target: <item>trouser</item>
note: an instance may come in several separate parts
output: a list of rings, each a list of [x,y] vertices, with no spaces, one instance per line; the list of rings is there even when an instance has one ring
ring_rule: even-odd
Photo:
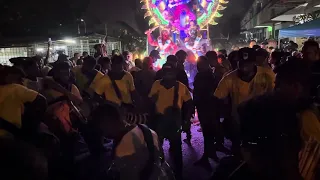
[[[221,125],[218,119],[215,119],[211,109],[209,109],[208,105],[204,104],[202,105],[198,105],[197,108],[198,115],[201,126],[204,139],[204,156],[208,156],[213,150],[214,142],[219,145],[223,144],[223,135],[221,131]]]
[[[170,144],[170,148],[172,148],[172,154],[171,154],[173,157],[174,169],[175,173],[178,178],[182,177],[183,163],[182,146],[181,139],[181,135],[180,131],[175,133],[170,134],[172,135],[166,136],[159,134],[158,135],[161,146],[162,147],[164,139],[165,138],[169,140]]]
[[[181,117],[177,116],[171,115],[157,115],[155,119],[156,119],[156,128],[155,128],[159,138],[159,140],[161,147],[162,147],[164,139],[168,139],[170,144],[170,148],[171,150],[170,152],[173,157],[174,169],[177,179],[180,179],[182,176],[183,163],[182,150],[181,135],[181,131],[179,127],[182,127],[176,124],[180,121],[176,120]]]
[[[237,156],[241,156],[240,143],[241,145],[240,130],[240,124],[235,121],[232,117],[228,117],[228,118],[224,120],[225,126],[226,124],[225,128],[227,128],[229,138],[232,143],[232,147],[231,149],[233,154]]]

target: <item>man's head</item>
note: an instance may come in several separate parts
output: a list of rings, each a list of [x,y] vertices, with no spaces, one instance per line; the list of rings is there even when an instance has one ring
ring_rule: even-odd
[[[106,103],[106,104],[101,105],[92,112],[92,119],[94,127],[95,128],[99,131],[106,137],[113,139],[119,136],[121,132],[121,131],[125,125],[123,118],[119,109],[119,108],[114,105]]]
[[[112,69],[111,68],[111,60],[107,57],[101,57],[100,59],[99,57],[98,63],[104,71]]]
[[[267,64],[268,58],[269,58],[269,54],[265,49],[259,48],[261,49],[257,49],[256,52],[256,58],[257,64],[258,66],[262,66],[266,64]]]
[[[167,58],[167,59],[166,63],[169,64],[171,64],[175,69],[177,67],[178,61],[179,61],[177,57],[173,55],[169,55]]]
[[[310,90],[310,81],[311,73],[306,62],[302,61],[297,58],[293,57],[278,67],[276,71],[275,90],[292,99],[298,99],[306,97],[308,97]]]
[[[254,40],[251,40],[249,46],[250,48],[254,48],[252,47],[258,43]]]
[[[206,54],[206,56],[208,59],[211,67],[214,67],[218,65],[218,56],[216,52],[214,51],[208,51]]]
[[[178,61],[178,63],[183,64],[185,61],[188,55],[185,51],[181,50],[180,50],[176,52],[175,56],[177,57]]]
[[[160,54],[158,50],[152,50],[150,53],[149,58],[150,56],[153,60],[153,62],[155,62],[159,59],[161,59]]]
[[[200,56],[197,61],[197,69],[199,72],[203,72],[208,70],[209,68],[210,70],[210,66],[209,63],[208,58],[204,56]]]
[[[310,40],[309,40],[305,42],[303,47],[302,49],[303,57],[304,59],[312,62],[317,61],[320,59],[320,54],[319,45],[316,41]]]
[[[143,68],[142,61],[141,59],[135,59],[134,64],[135,62],[135,66],[141,69]]]
[[[23,78],[25,78],[25,74],[24,73],[20,68],[7,66],[3,66],[0,71],[0,77],[1,77],[0,81],[0,85],[11,84],[13,83],[18,84],[22,84],[23,82]]]
[[[53,72],[53,77],[56,81],[66,84],[68,84],[70,79],[71,69],[70,64],[67,62],[58,62],[54,67],[52,70]]]
[[[28,58],[23,64],[23,70],[26,74],[29,77],[34,78],[39,77],[41,76],[41,72],[39,67],[35,59],[33,58]]]
[[[223,56],[227,57],[227,51],[224,49],[222,49],[218,51],[218,55],[225,55]]]
[[[89,56],[89,53],[85,51],[82,53],[83,58],[85,58]]]
[[[88,72],[92,71],[95,67],[97,63],[96,59],[93,57],[89,56],[83,59],[82,71],[84,72]]]
[[[57,61],[68,61],[68,56],[64,54],[59,54]]]
[[[252,48],[255,50],[257,50],[261,48],[262,47],[258,45],[254,45]]]
[[[127,51],[124,51],[122,54],[122,55],[126,61],[132,61],[133,60],[133,56],[131,52]]]
[[[143,65],[142,63],[143,66],[143,69],[153,69],[153,60],[149,57],[145,57],[143,61]]]
[[[171,82],[176,81],[176,70],[174,66],[175,65],[173,65],[169,63],[165,63],[162,68],[163,74],[163,80],[169,82],[169,81]]]
[[[123,72],[124,70],[124,66],[126,65],[124,57],[120,55],[114,55],[111,59],[111,71],[114,72]]]
[[[75,60],[81,59],[79,58],[81,57],[80,53],[74,53],[74,56]]]
[[[249,74],[255,70],[256,62],[256,53],[254,49],[250,48],[243,48],[238,51],[239,56],[238,69],[241,73],[245,74]]]

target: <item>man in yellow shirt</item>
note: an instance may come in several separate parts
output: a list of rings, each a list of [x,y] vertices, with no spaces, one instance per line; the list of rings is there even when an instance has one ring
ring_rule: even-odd
[[[187,114],[184,115],[185,119],[190,119],[192,112],[192,102],[191,95],[188,89],[185,85],[180,82],[176,80],[176,75],[175,66],[171,64],[165,64],[162,69],[164,75],[162,79],[155,81],[153,85],[149,94],[149,98],[154,102],[155,108],[155,112],[156,116],[154,120],[156,120],[155,129],[158,135],[160,140],[160,144],[162,145],[164,137],[168,139],[172,148],[173,155],[177,179],[182,178],[182,160],[181,137],[181,128],[183,119],[182,110],[181,112],[182,106],[187,107],[188,111],[183,111]],[[167,57],[169,58],[177,58],[172,56]]]
[[[29,135],[35,133],[35,131],[40,122],[38,122],[39,118],[26,118],[23,122],[23,115],[26,115],[27,112],[32,117],[38,116],[39,117],[43,116],[46,108],[46,99],[41,95],[37,92],[29,89],[23,86],[22,83],[23,72],[15,67],[4,67],[0,73],[2,78],[0,84],[0,137],[13,137],[22,136],[21,128],[23,127]],[[29,106],[26,111],[25,105]]]
[[[318,132],[316,123],[312,131],[306,121],[313,122],[311,114],[304,111],[310,107],[309,97],[310,81],[310,71],[307,66],[302,60],[293,58],[278,67],[275,83],[274,91],[254,98],[241,104],[238,110],[241,129],[240,136],[242,140],[242,154],[251,172],[258,176],[254,179],[279,179],[302,180],[301,176],[299,172],[299,163],[298,159],[301,146],[301,125],[310,132]],[[297,115],[300,113],[310,116],[308,120],[304,119],[302,123]]]
[[[239,153],[239,147],[240,143],[239,138],[239,122],[238,117],[237,108],[239,104],[256,96],[264,94],[265,92],[269,92],[273,90],[274,84],[275,75],[271,69],[267,69],[262,67],[256,66],[256,57],[255,50],[250,48],[243,48],[238,51],[240,60],[238,63],[238,69],[230,73],[223,77],[215,91],[214,96],[219,99],[231,98],[229,102],[231,106],[231,116],[228,123],[229,127],[230,125],[232,146],[234,153]],[[218,122],[220,118],[221,110],[222,110],[220,105],[217,105],[215,110],[217,114],[216,117],[216,121]]]
[[[83,65],[74,67],[73,70],[72,70],[75,76],[75,83],[79,90],[82,96],[83,95],[92,95],[91,92],[94,88],[97,83],[97,81],[101,79],[104,75],[100,72],[94,69],[97,64],[97,63],[96,59],[90,56],[87,57],[83,59]]]
[[[120,107],[122,107],[126,110],[132,110],[134,103],[139,105],[140,101],[139,102],[139,97],[135,89],[134,82],[132,75],[128,72],[124,70],[124,66],[125,60],[121,55],[114,55],[111,60],[112,64],[111,65],[111,70],[102,78],[95,84],[97,84],[94,88],[95,92],[105,100]]]

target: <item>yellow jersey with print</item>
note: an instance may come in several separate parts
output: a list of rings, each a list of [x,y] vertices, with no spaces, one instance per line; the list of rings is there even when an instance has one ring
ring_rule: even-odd
[[[311,109],[303,111],[300,115],[302,130],[301,135],[302,133],[302,137],[305,141],[312,137],[319,143],[320,143],[320,114],[318,109],[316,108],[318,107],[314,107]]]
[[[156,97],[156,112],[160,114],[164,114],[167,108],[175,106],[174,105],[174,86],[168,89],[161,85],[161,80],[158,80],[153,83],[151,90],[149,94],[149,98]],[[178,96],[177,107],[181,110],[183,103],[188,101],[191,100],[191,95],[188,89],[185,85],[180,82],[178,82],[179,87]]]
[[[100,72],[96,70],[94,70],[88,75],[85,75],[81,70],[82,66],[77,66],[73,68],[72,71],[74,73],[76,81],[76,85],[78,88],[80,92],[86,91],[88,88],[93,89],[95,89],[95,87],[97,84],[97,82],[105,75]],[[89,75],[92,75],[94,77],[89,77]],[[89,82],[90,80],[91,82],[91,83]],[[89,83],[91,84],[88,84]]]
[[[300,114],[300,119],[302,128],[301,129],[301,136],[304,141],[304,145],[300,152],[299,157],[299,169],[303,179],[308,180],[314,180],[316,176],[317,168],[319,164],[320,156],[320,116],[318,108],[314,105],[313,107],[301,113]]]
[[[33,102],[36,98],[38,94],[38,92],[32,90],[27,88],[27,87],[17,84],[7,84],[9,85],[4,85],[0,86],[0,117],[5,120],[16,126],[17,128],[21,128],[22,124],[22,115],[24,112],[24,104],[29,102]],[[0,137],[9,136],[11,136],[11,134],[3,130],[0,130]]]
[[[231,97],[232,109],[232,116],[237,119],[237,108],[239,104],[252,98],[263,94],[267,92],[271,92],[274,88],[275,76],[274,72],[270,69],[261,67],[257,67],[257,72],[253,79],[249,82],[244,81],[238,77],[238,69],[232,72],[223,77],[215,91],[214,96],[220,99],[223,99],[229,96]]]
[[[118,96],[113,86],[110,76],[106,75],[98,81],[94,87],[94,91],[98,94],[104,96],[107,101],[111,102],[120,106],[123,103],[128,104],[132,104],[133,102],[131,96],[131,92],[135,91],[134,81],[132,76],[129,72],[125,71],[125,73],[121,79],[117,80],[115,80],[115,82],[121,94],[122,101]]]

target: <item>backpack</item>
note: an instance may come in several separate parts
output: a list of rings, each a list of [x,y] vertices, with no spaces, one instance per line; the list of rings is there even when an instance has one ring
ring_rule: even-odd
[[[159,174],[157,179],[160,180],[175,180],[173,172],[168,164],[169,163],[164,162],[159,165],[156,163],[155,150],[153,138],[151,130],[147,127],[148,126],[138,124],[138,126],[141,130],[143,134],[148,150],[149,154],[149,157],[146,163],[144,168],[140,171],[140,180],[148,180],[150,179],[153,172],[155,172],[155,169],[158,168],[160,173]],[[120,179],[119,172],[115,171],[112,164],[108,171],[108,177],[113,180],[118,180]],[[113,149],[113,156],[116,148],[116,144]],[[127,133],[123,133],[122,137]]]

